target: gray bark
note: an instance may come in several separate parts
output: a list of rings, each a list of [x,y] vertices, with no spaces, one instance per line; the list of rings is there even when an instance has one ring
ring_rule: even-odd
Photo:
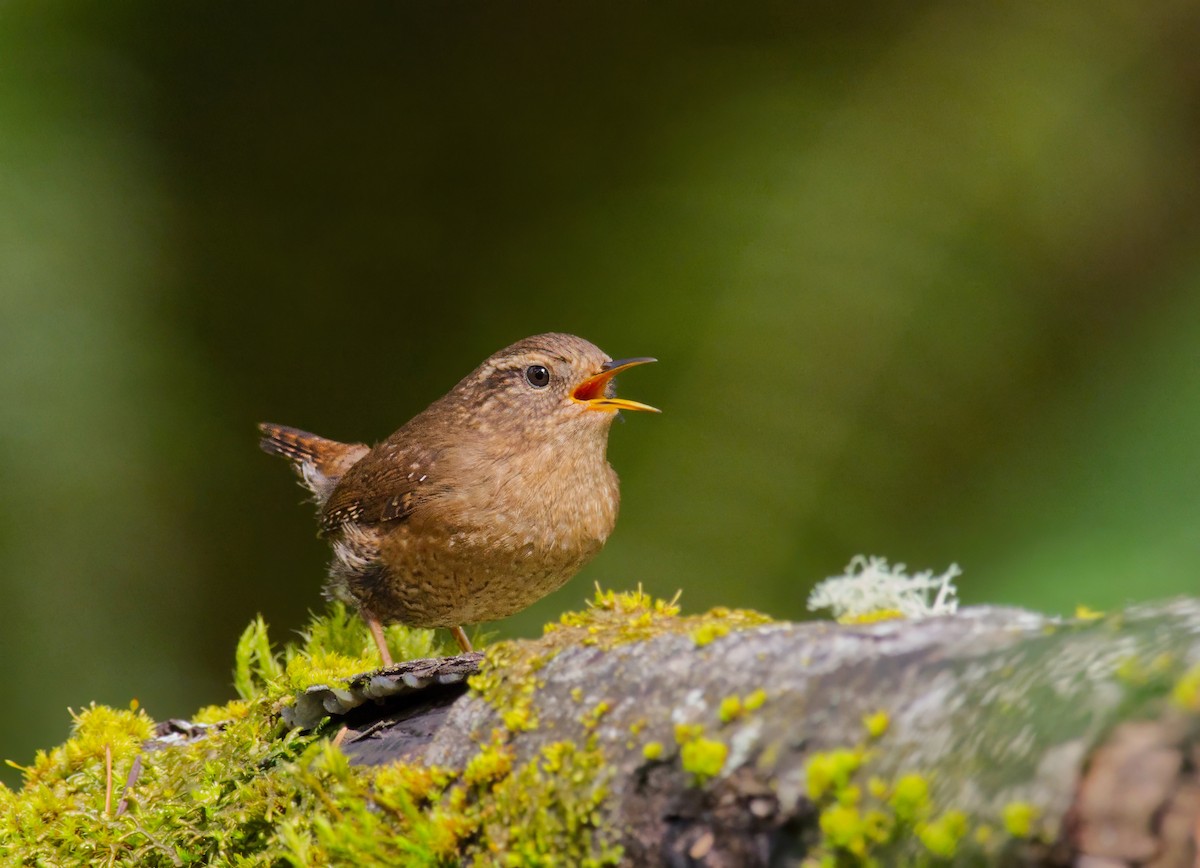
[[[609,649],[581,645],[562,649],[539,670],[532,703],[539,725],[510,737],[519,764],[553,741],[596,739],[609,767],[604,813],[631,864],[715,865],[796,864],[820,845],[818,807],[808,798],[806,767],[815,754],[870,743],[871,753],[855,781],[920,773],[928,782],[933,806],[965,812],[973,829],[986,823],[999,834],[987,847],[963,849],[962,861],[1101,866],[1194,864],[1200,809],[1200,715],[1169,697],[1185,670],[1200,663],[1200,599],[1136,607],[1095,622],[1061,622],[1018,609],[973,608],[952,616],[849,627],[829,622],[777,623],[734,632],[701,647],[688,635],[666,635]],[[290,714],[290,723],[313,726],[323,715],[345,716],[343,748],[360,764],[406,759],[461,768],[501,722],[500,711],[466,688],[462,679],[479,665],[479,655],[407,664],[358,678],[352,685],[310,689]],[[695,724],[729,748],[722,772],[702,784],[682,768],[674,725]],[[1028,802],[1038,810],[1031,837],[1016,840],[1003,831],[1005,805]],[[759,690],[768,696],[762,707],[725,724],[717,716],[722,699]],[[888,727],[875,741],[865,735],[863,716],[885,711]],[[929,855],[912,840],[896,844],[897,860]],[[644,745],[661,742],[663,756],[647,760]],[[603,701],[610,707],[597,721],[585,714]]]

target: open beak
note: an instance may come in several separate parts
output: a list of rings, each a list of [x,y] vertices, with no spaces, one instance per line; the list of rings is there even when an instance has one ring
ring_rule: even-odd
[[[586,379],[574,388],[571,394],[573,400],[585,404],[587,409],[613,411],[623,410],[661,412],[656,408],[639,402],[607,396],[609,384],[618,373],[635,366],[656,361],[656,359],[647,357],[634,358],[609,361],[603,365],[601,372]]]

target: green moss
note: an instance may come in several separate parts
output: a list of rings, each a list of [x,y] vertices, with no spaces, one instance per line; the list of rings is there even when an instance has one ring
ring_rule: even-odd
[[[876,799],[881,802],[886,799],[890,791],[888,783],[878,776],[871,776],[868,781],[868,792]]]
[[[144,866],[211,864],[301,865],[390,864],[448,866],[467,861],[477,864],[549,865],[561,858],[572,864],[598,866],[619,862],[620,851],[599,819],[608,784],[608,763],[593,736],[582,746],[561,741],[518,764],[506,730],[498,730],[461,771],[402,765],[354,768],[328,737],[337,727],[307,734],[284,730],[277,711],[299,689],[368,670],[379,662],[370,635],[357,617],[336,605],[312,621],[302,643],[274,647],[263,619],[255,619],[240,638],[235,655],[235,682],[242,699],[200,710],[194,720],[215,725],[204,738],[147,752],[154,723],[143,710],[91,706],[75,715],[71,738],[61,746],[38,754],[24,772],[24,784],[17,792],[0,786],[0,861],[4,864],[90,864]],[[432,632],[390,627],[387,634],[393,653],[427,656],[434,651]],[[607,709],[602,702],[590,711],[597,722]]]
[[[818,827],[820,834],[804,864],[808,866],[867,866],[897,864],[925,865],[962,864],[992,864],[997,856],[997,846],[1005,842],[995,840],[990,826],[980,824],[973,832],[965,812],[952,809],[938,812],[927,776],[912,771],[889,782],[878,775],[869,775],[864,789],[855,782],[872,764],[872,753],[863,745],[815,753],[809,760],[806,771],[809,798],[818,810]],[[867,725],[868,737],[879,728]]]
[[[680,748],[680,757],[683,770],[689,773],[697,786],[701,786],[721,773],[728,755],[728,746],[717,740],[705,737],[703,724],[677,724],[674,729],[676,741]],[[644,752],[647,758],[654,759],[662,755],[662,745],[652,742],[658,747],[650,752],[656,755],[652,757]]]
[[[120,763],[130,758],[152,734],[153,723],[143,711],[114,709],[94,704],[78,713],[72,712],[72,736],[66,743],[49,751],[39,751],[30,767],[22,769],[27,784],[55,786],[64,772],[89,778],[105,777],[106,750],[110,753],[113,763]]]
[[[813,754],[807,768],[809,797],[817,808],[819,836],[804,864],[808,866],[869,866],[895,864],[926,866],[950,864],[991,864],[996,861],[998,848],[1011,840],[1031,838],[1038,810],[1027,803],[1013,803],[1005,807],[1002,820],[1011,838],[999,841],[990,825],[980,824],[973,830],[965,812],[953,809],[941,811],[936,807],[928,778],[920,773],[907,773],[890,782],[875,774],[868,778],[864,792],[854,781],[871,763],[872,753],[862,746]]]
[[[905,617],[901,610],[891,609],[881,609],[875,611],[853,615],[845,615],[837,618],[838,623],[850,625],[857,624],[868,624],[891,620],[899,620]]]
[[[890,724],[889,714],[882,710],[863,717],[863,724],[868,734],[871,739],[878,739],[886,732]]]
[[[261,616],[255,618],[240,637],[235,653],[234,688],[243,699],[249,700],[269,695],[286,702],[297,692],[309,686],[343,679],[378,667],[380,662],[373,638],[359,616],[339,602],[334,602],[322,616],[313,616],[302,635],[302,644],[289,643],[277,652],[269,639],[267,627]],[[445,655],[446,649],[435,641],[435,631],[406,628],[400,625],[391,625],[384,630],[395,660],[399,661]]]
[[[1012,837],[1022,839],[1029,838],[1033,832],[1033,825],[1039,814],[1037,807],[1025,802],[1013,802],[1004,806],[1002,816],[1005,829]]]
[[[513,753],[510,747],[505,743],[503,735],[498,732],[493,732],[492,742],[480,750],[467,764],[461,777],[466,785],[478,787],[504,778],[511,772],[513,763]]]
[[[888,799],[888,804],[900,822],[913,823],[924,818],[930,813],[931,807],[928,782],[921,774],[909,773],[897,780]]]
[[[703,737],[699,737],[681,744],[681,761],[683,769],[692,775],[697,785],[701,785],[719,774],[723,768],[728,755],[728,748],[723,742]]]
[[[606,701],[601,701],[581,717],[580,721],[586,730],[593,730],[598,726],[599,722],[611,709],[611,704]]]
[[[694,636],[699,632],[710,642],[732,631],[770,623],[770,618],[757,612],[717,607],[702,615],[681,617],[678,596],[668,601],[654,598],[640,590],[626,592],[604,591],[598,588],[586,611],[564,614],[558,623],[547,625],[544,640],[553,640],[557,646],[596,645],[607,649],[632,642],[643,641],[665,634],[686,634]]]
[[[1133,654],[1120,660],[1115,671],[1116,677],[1123,687],[1122,705],[1119,718],[1138,715],[1150,703],[1157,703],[1163,700],[1188,707],[1186,703],[1190,684],[1200,685],[1200,675],[1191,673],[1184,660],[1166,651],[1152,655]],[[1110,619],[1100,623],[1107,626]]]
[[[771,622],[769,618],[753,611],[717,608],[698,616],[680,616],[677,598],[668,601],[654,598],[640,590],[625,592],[597,590],[585,611],[564,614],[558,622],[547,625],[540,641],[501,642],[487,648],[480,672],[468,682],[502,717],[505,727],[515,732],[538,727],[533,700],[540,683],[537,673],[563,649],[580,646],[596,646],[607,649],[668,634],[691,634],[698,629],[712,627],[723,634]],[[584,693],[572,691],[572,698],[581,702]]]
[[[743,700],[743,706],[746,711],[751,712],[756,711],[764,705],[767,699],[766,691],[760,688],[747,695]]]
[[[836,794],[837,803],[846,806],[857,806],[862,800],[862,789],[853,783],[839,790]]]
[[[596,697],[577,709],[583,735],[554,743],[521,761],[513,747],[515,732],[537,726],[534,703],[542,669],[560,650],[580,643],[609,647],[662,635],[728,634],[767,621],[759,614],[718,609],[693,618],[681,616],[674,601],[654,600],[641,593],[598,592],[589,611],[565,616],[537,642],[503,643],[487,648],[483,670],[470,685],[500,712],[501,723],[461,770],[412,766],[353,767],[329,739],[337,726],[309,734],[284,731],[277,710],[300,689],[372,669],[379,661],[369,633],[354,614],[337,605],[312,621],[301,642],[275,647],[261,618],[254,620],[237,643],[234,676],[240,699],[198,711],[193,720],[214,725],[208,736],[178,746],[146,751],[154,723],[143,710],[89,706],[74,716],[72,736],[66,743],[33,758],[19,792],[0,787],[0,864],[85,864],[159,866],[210,864],[278,865],[399,864],[420,866],[483,865],[615,865],[622,858],[616,835],[603,821],[612,765],[594,735],[612,700]],[[813,864],[897,864],[897,853],[923,864],[979,860],[1002,845],[1033,836],[1037,810],[1020,802],[1007,806],[1002,819],[1008,837],[986,825],[971,830],[961,813],[936,805],[928,779],[917,772],[886,779],[873,772],[869,741],[881,737],[889,725],[886,712],[865,716],[863,743],[812,755],[807,768],[807,789],[819,817],[820,839],[813,843]],[[710,721],[675,726],[681,767],[699,786],[725,772],[729,748],[705,730],[738,721],[763,706],[768,695],[757,689],[748,695],[727,697]],[[389,644],[399,657],[435,654],[432,632],[390,627]],[[1186,705],[1200,692],[1200,672],[1176,676],[1176,700]],[[668,749],[658,740],[640,747],[646,761],[663,761]],[[1160,677],[1166,664],[1154,661],[1128,673],[1133,678]],[[641,735],[645,720],[630,727],[630,736]],[[126,788],[136,761],[142,770]]]
[[[245,700],[234,700],[222,706],[213,705],[204,707],[197,711],[191,718],[192,722],[207,725],[217,725],[233,719],[239,719],[246,716],[250,709],[251,703]]]
[[[571,864],[594,866],[618,863],[622,852],[601,819],[610,765],[593,733],[582,744],[560,740],[520,763],[510,743],[514,733],[538,726],[534,703],[540,671],[562,648],[587,644],[608,648],[665,634],[687,635],[707,626],[716,636],[769,621],[757,613],[718,609],[700,616],[681,617],[675,601],[655,600],[642,593],[598,592],[587,611],[563,616],[538,642],[502,643],[487,648],[481,672],[470,685],[500,712],[502,725],[460,771],[401,765],[355,768],[329,739],[337,726],[306,734],[284,730],[277,711],[301,690],[316,683],[327,684],[375,668],[380,661],[369,632],[356,615],[337,603],[310,623],[300,642],[274,646],[265,622],[257,617],[240,637],[235,653],[234,680],[239,699],[200,710],[192,719],[214,727],[195,741],[149,751],[144,746],[155,724],[143,710],[92,706],[75,715],[72,737],[58,748],[40,753],[24,771],[24,786],[16,792],[0,786],[0,863],[33,865],[86,864],[157,866],[203,864],[323,865],[373,863],[438,866],[463,863],[532,865]],[[727,748],[696,731],[683,766],[700,782],[722,771]],[[438,655],[433,632],[393,626],[385,632],[397,660]],[[602,699],[579,717],[585,732],[592,733],[611,706]],[[664,752],[654,741],[642,749],[647,758]],[[743,709],[758,707],[766,696],[743,699]]]
[[[717,639],[727,635],[730,629],[728,625],[717,622],[712,623],[706,623],[701,625],[691,632],[691,636],[693,640],[698,647],[704,647]]]
[[[1193,712],[1200,712],[1200,663],[1188,669],[1173,685],[1171,691],[1172,702],[1186,710]]]
[[[869,825],[857,807],[835,804],[822,811],[819,820],[819,827],[827,844],[833,848],[860,858],[865,857],[870,846]]]
[[[536,729],[538,722],[533,705],[534,694],[541,682],[535,675],[557,652],[555,648],[542,653],[530,652],[525,644],[502,642],[487,648],[480,672],[468,679],[470,687],[483,695],[500,714],[506,728],[514,732]]]
[[[488,861],[497,854],[504,854],[503,864],[515,866],[549,866],[563,864],[586,866],[616,865],[623,854],[612,833],[602,827],[601,810],[607,792],[608,764],[593,735],[582,748],[569,741],[556,742],[543,748],[539,756],[492,789],[490,802],[483,809],[479,827],[481,843],[466,850],[468,857]]]
[[[739,717],[744,713],[744,709],[742,701],[740,697],[736,695],[731,695],[723,699],[719,706],[718,715],[722,723],[728,723]]]
[[[835,797],[839,791],[847,786],[850,778],[862,764],[866,756],[865,751],[840,749],[827,752],[814,754],[810,759],[806,769],[808,795],[812,801],[819,802],[828,795]]]
[[[452,825],[414,807],[430,794],[434,771],[423,772],[424,787],[397,778],[395,771],[352,769],[343,755],[320,735],[283,731],[276,710],[301,687],[366,670],[376,663],[372,638],[358,619],[336,604],[324,616],[313,619],[303,644],[273,649],[265,623],[257,617],[240,638],[235,655],[235,685],[242,699],[198,711],[194,722],[217,725],[203,738],[175,746],[145,751],[154,724],[144,712],[92,707],[77,715],[72,736],[63,746],[37,755],[19,792],[0,788],[0,846],[5,864],[101,864],[145,866],[251,862],[258,864],[327,864],[345,858],[381,861],[405,859],[408,864],[454,864],[461,840]],[[426,654],[434,649],[431,632],[388,628],[393,649]],[[111,775],[104,763],[105,748],[112,757]]]
[[[1116,672],[1117,678],[1129,687],[1142,688],[1148,686],[1155,689],[1166,686],[1172,672],[1176,667],[1176,663],[1170,654],[1162,653],[1147,661],[1134,655],[1119,662]]]
[[[729,723],[741,718],[761,708],[766,700],[766,692],[760,689],[743,697],[736,695],[725,697],[721,702],[718,708],[718,717],[722,723]]]
[[[958,854],[959,846],[966,834],[969,827],[966,815],[962,811],[950,810],[934,820],[920,825],[916,829],[917,837],[930,854],[940,859],[951,860]]]

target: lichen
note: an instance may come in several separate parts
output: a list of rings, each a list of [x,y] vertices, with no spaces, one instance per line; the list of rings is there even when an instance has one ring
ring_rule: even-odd
[[[953,563],[946,572],[935,577],[931,570],[908,575],[904,564],[889,565],[884,557],[856,555],[841,575],[828,578],[817,584],[809,595],[807,607],[811,610],[830,609],[836,620],[845,623],[866,623],[898,617],[917,618],[954,613],[957,609],[957,589],[952,582],[962,571]]]

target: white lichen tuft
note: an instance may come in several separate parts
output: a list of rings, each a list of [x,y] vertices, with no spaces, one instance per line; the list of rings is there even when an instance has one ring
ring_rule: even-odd
[[[958,609],[957,590],[952,580],[962,572],[954,563],[942,574],[935,577],[930,569],[910,576],[906,574],[904,564],[889,565],[884,557],[856,555],[850,562],[843,575],[827,578],[815,587],[808,598],[808,610],[830,609],[835,619],[854,621],[889,615],[913,619],[953,613]]]

